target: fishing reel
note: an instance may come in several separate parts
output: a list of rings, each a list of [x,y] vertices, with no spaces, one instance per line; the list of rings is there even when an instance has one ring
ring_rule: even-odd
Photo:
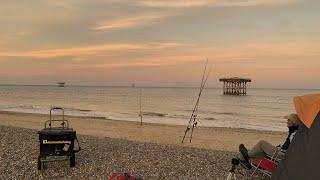
[[[239,164],[239,159],[233,158],[231,162],[233,166],[238,166]]]

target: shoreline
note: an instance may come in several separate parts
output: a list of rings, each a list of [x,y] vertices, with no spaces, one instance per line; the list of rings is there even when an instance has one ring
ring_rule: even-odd
[[[280,134],[287,133],[284,131],[280,131],[274,130],[276,131],[260,129],[246,128],[226,127],[205,126],[197,126],[197,128],[210,129],[234,130],[235,131],[239,130],[240,131],[245,131],[258,133],[260,132],[269,133],[271,134],[276,133]],[[136,120],[138,121],[132,120],[133,121],[127,120],[113,119],[102,116],[87,116],[69,115],[65,115],[65,117],[70,118],[89,119],[105,121],[119,122],[130,123],[140,125],[140,121]],[[39,116],[44,116],[49,117],[49,114],[47,113],[38,113],[26,112],[10,111],[6,111],[0,110],[0,115],[3,114],[9,114],[13,115],[20,114],[30,115]],[[185,127],[186,129],[187,123],[186,125],[172,124],[159,123],[151,122],[143,122],[144,125],[150,125],[176,127]],[[186,122],[188,122],[188,119],[186,119]]]
[[[227,151],[234,152],[238,152],[238,144],[242,143],[250,148],[260,140],[263,139],[273,144],[277,145],[283,142],[286,136],[285,132],[256,130],[235,128],[209,127],[196,127],[193,136],[192,143],[188,143],[188,136],[186,137],[184,145],[181,142],[186,126],[146,123],[140,126],[140,122],[130,121],[123,121],[103,119],[99,119],[84,117],[66,116],[70,123],[70,127],[75,129],[79,135],[88,135],[96,137],[108,137],[118,139],[125,139],[125,140],[168,145],[176,145],[186,147],[191,147],[215,150]],[[49,119],[49,115],[40,114],[24,113],[5,111],[0,111],[0,125],[5,126],[18,127],[36,130],[41,130],[44,126],[44,122]]]

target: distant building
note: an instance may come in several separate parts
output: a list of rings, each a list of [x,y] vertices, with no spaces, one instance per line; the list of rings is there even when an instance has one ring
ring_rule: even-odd
[[[223,82],[223,94],[228,95],[246,95],[247,93],[246,89],[247,87],[247,83],[252,81],[250,80],[252,79],[245,78],[234,77],[230,78],[220,78],[219,81],[222,82]]]

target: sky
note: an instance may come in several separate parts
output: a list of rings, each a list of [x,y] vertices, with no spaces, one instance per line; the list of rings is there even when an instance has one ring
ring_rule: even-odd
[[[221,87],[222,83],[217,80],[222,77],[237,77],[252,78],[251,88],[299,88],[303,89],[320,88],[320,20],[320,2],[315,0],[173,0],[38,0],[1,0],[0,8],[0,84],[54,84],[60,80],[72,85],[90,85],[125,86],[134,83],[138,86],[199,86],[205,62],[208,58],[211,73],[208,82],[209,87]]]

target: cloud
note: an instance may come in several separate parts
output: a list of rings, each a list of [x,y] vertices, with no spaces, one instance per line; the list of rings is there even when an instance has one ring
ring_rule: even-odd
[[[13,51],[1,52],[0,53],[0,57],[23,57],[44,58],[48,58],[66,56],[75,56],[92,55],[104,53],[108,52],[112,52],[130,50],[148,50],[161,49],[177,47],[181,46],[185,46],[184,44],[174,43],[147,43],[145,44],[109,44],[95,45],[83,47],[73,47],[69,48],[53,49],[45,50],[27,51],[11,52]]]
[[[140,59],[134,62],[124,62],[118,63],[120,62],[108,63],[92,65],[91,67],[98,68],[111,68],[130,67],[152,67],[167,66],[171,66],[188,63],[192,63],[197,62],[204,61],[204,59],[198,56],[184,56],[168,57],[164,57],[166,56],[162,57],[150,58]]]
[[[296,1],[297,0],[232,0],[234,1],[226,0],[177,0],[173,1],[169,0],[143,0],[138,3],[143,6],[158,8],[185,8],[202,7],[206,7],[204,6],[211,7],[221,7],[242,6],[248,6],[267,5],[276,5],[285,4]]]
[[[207,58],[220,62],[225,61],[246,61],[254,59],[258,60],[262,58],[289,58],[316,57],[320,56],[318,43],[306,43],[299,41],[296,42],[272,42],[266,43],[260,42],[227,44],[218,46],[213,44],[188,44],[175,42],[167,43],[138,43],[108,44],[104,44],[79,47],[71,47],[55,49],[20,51],[0,51],[0,57],[20,57],[39,58],[72,57],[73,62],[84,62],[90,59],[99,59],[108,56],[108,59],[121,60],[129,59],[133,60],[142,59],[138,62],[144,62],[144,65],[152,66],[146,62],[153,61],[152,65],[169,64],[174,64],[173,61],[181,62],[197,60],[200,57]],[[143,64],[129,62],[128,66],[139,66]],[[118,66],[113,64],[106,64],[106,66]],[[155,63],[155,59],[162,60]],[[125,64],[120,64],[119,66],[125,66]]]
[[[171,63],[164,62],[166,63],[159,62],[155,62],[149,61],[151,62],[143,62],[121,63],[112,63],[100,64],[91,66],[91,67],[100,68],[111,68],[128,67],[149,67],[166,66],[173,65],[172,61]]]
[[[100,23],[96,26],[91,29],[97,31],[107,30],[118,29],[129,28],[138,26],[147,25],[151,23],[157,23],[164,19],[175,15],[172,14],[144,14],[136,16],[124,18],[111,21],[107,22]]]

